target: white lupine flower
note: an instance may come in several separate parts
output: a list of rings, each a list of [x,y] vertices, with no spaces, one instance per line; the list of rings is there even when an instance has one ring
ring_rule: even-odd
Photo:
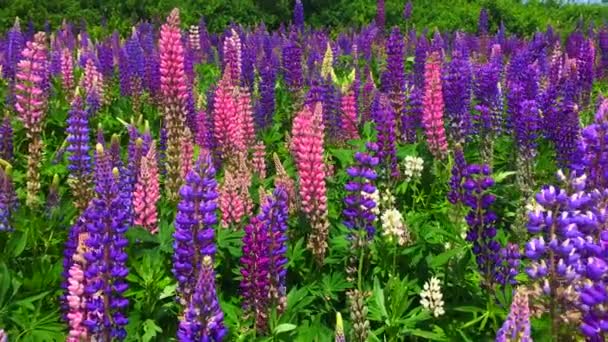
[[[382,215],[381,220],[384,237],[385,235],[389,240],[396,239],[399,246],[403,246],[407,244],[410,240],[410,235],[409,231],[404,222],[404,220],[401,214],[398,210],[393,208],[385,211]]]
[[[445,314],[443,296],[441,292],[441,288],[439,279],[437,277],[433,277],[425,283],[423,289],[420,294],[421,298],[420,304],[427,310],[431,312],[436,318],[444,314]]]
[[[406,181],[408,182],[414,179],[421,177],[424,166],[424,162],[422,158],[410,156],[406,156],[404,160],[404,171],[403,173]]]
[[[189,39],[191,48],[196,51],[200,51],[201,49],[200,44],[200,40],[199,27],[196,25],[191,25],[189,31]]]
[[[389,189],[387,189],[382,192],[382,195],[380,199],[381,206],[384,208],[391,208],[394,206],[395,202],[395,198],[391,193]]]

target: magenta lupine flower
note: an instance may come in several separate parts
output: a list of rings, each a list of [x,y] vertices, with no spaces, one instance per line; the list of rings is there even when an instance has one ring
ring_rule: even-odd
[[[167,135],[166,165],[167,175],[166,186],[170,200],[176,200],[180,182],[180,174],[181,148],[182,144],[181,139],[185,121],[185,107],[189,89],[185,73],[184,64],[185,53],[181,38],[179,10],[173,9],[167,19],[166,23],[162,25],[159,40],[161,87],[161,92],[164,109],[164,118]]]
[[[251,147],[253,145],[255,138],[255,130],[253,114],[253,110],[251,102],[251,97],[250,92],[246,89],[248,88],[240,87],[237,89],[236,100],[236,104],[237,114],[240,118],[241,126],[242,133],[244,141],[247,147]]]
[[[346,93],[342,95],[341,100],[341,110],[342,114],[340,119],[342,131],[342,135],[346,140],[357,139],[359,138],[358,123],[355,94],[353,89],[348,89]]]
[[[149,148],[147,153],[141,160],[140,172],[135,187],[133,195],[133,206],[135,217],[134,223],[145,228],[153,234],[158,232],[157,202],[160,198],[160,194],[159,175],[157,163],[156,149],[153,143]]]
[[[439,57],[437,53],[433,53],[425,65],[425,86],[422,122],[427,136],[427,141],[429,148],[436,158],[443,158],[447,151],[447,143],[443,121],[444,107],[441,80],[441,74]]]
[[[217,142],[219,150],[224,158],[237,155],[246,150],[246,143],[243,130],[242,119],[237,109],[237,104],[235,99],[232,95],[228,81],[224,79],[221,81],[216,90],[213,103],[214,107],[213,111],[214,131],[214,137]]]
[[[48,93],[43,90],[48,71],[46,44],[46,35],[41,32],[36,34],[33,41],[28,41],[22,53],[22,59],[17,66],[16,83],[15,87],[16,97],[15,107],[26,129],[26,134],[29,141],[28,150],[27,193],[26,202],[28,206],[35,206],[38,202],[38,194],[40,190],[39,169],[42,156],[43,143],[41,137],[42,127],[47,105]]]

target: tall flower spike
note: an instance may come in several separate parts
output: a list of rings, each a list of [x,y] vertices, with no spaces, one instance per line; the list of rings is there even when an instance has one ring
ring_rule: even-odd
[[[337,342],[346,342],[345,332],[344,331],[343,320],[340,312],[337,312],[336,315],[335,337],[334,341]]]
[[[74,63],[71,51],[67,48],[64,48],[61,53],[61,78],[63,87],[68,94],[70,94],[74,86],[74,70],[73,72]]]
[[[530,311],[528,301],[528,295],[524,288],[517,288],[515,293],[508,316],[500,329],[497,333],[496,342],[532,342],[530,327]]]
[[[302,66],[302,49],[299,41],[297,32],[292,30],[289,35],[289,37],[285,43],[282,50],[282,61],[283,77],[291,93],[301,96],[301,91],[304,84]]]
[[[92,196],[91,181],[91,162],[89,154],[89,123],[88,116],[82,107],[82,100],[77,96],[73,101],[67,122],[68,126],[66,130],[68,135],[67,140],[68,163],[69,177],[69,184],[72,190],[74,197],[74,205],[81,211],[87,207]]]
[[[252,105],[251,100],[251,95],[248,89],[243,87],[239,87],[237,91],[236,97],[237,107],[237,114],[240,118],[241,126],[242,133],[244,141],[247,147],[251,147],[253,145],[255,137],[255,131],[253,113]]]
[[[266,179],[266,157],[265,146],[262,141],[258,141],[253,147],[253,152],[252,165],[255,172],[261,180]]]
[[[220,307],[216,290],[214,266],[212,256],[208,255],[203,255],[198,278],[192,299],[185,311],[184,316],[180,321],[177,333],[177,337],[179,342],[202,341],[222,341],[228,332],[223,321],[224,315]]]
[[[209,153],[203,151],[194,167],[188,174],[183,185],[180,190],[180,195],[175,222],[173,268],[173,273],[178,282],[178,298],[181,304],[186,307],[191,303],[199,275],[200,268],[198,267],[206,256],[213,258],[216,248],[214,242],[214,227],[218,222],[216,214],[217,206],[217,183],[215,179],[215,170],[212,159]]]
[[[464,49],[455,49],[452,54],[452,60],[446,65],[446,72],[442,75],[443,83],[442,87],[445,106],[445,112],[448,122],[448,133],[452,142],[463,145],[471,132],[471,118],[470,114],[472,81],[472,69],[468,54],[465,53]]]
[[[11,225],[11,215],[17,208],[18,203],[11,176],[11,167],[7,165],[4,169],[0,164],[0,231],[12,231],[13,229]]]
[[[23,59],[17,65],[16,83],[15,87],[16,95],[16,102],[15,107],[26,129],[26,134],[29,142],[28,147],[27,193],[26,204],[31,207],[38,205],[39,200],[38,195],[40,191],[40,176],[39,169],[42,156],[43,143],[41,137],[43,122],[46,110],[48,93],[43,90],[48,71],[46,43],[46,35],[41,31],[35,35],[34,40],[28,42],[22,52]]]
[[[425,65],[425,79],[422,122],[427,136],[427,142],[430,150],[436,158],[443,158],[447,151],[447,144],[443,120],[444,105],[441,82],[441,74],[439,56],[436,52],[430,56]]]
[[[230,158],[246,150],[246,146],[242,122],[242,118],[239,114],[236,101],[232,94],[231,88],[227,80],[222,80],[216,90],[213,103],[213,108],[214,136],[219,146],[218,147],[223,158]]]
[[[299,30],[297,31],[303,32],[305,23],[304,14],[304,9],[303,4],[301,0],[297,0],[295,1],[293,17],[294,15],[294,26]]]
[[[302,204],[302,209],[309,219],[314,230],[309,239],[309,247],[313,252],[318,263],[322,263],[327,246],[326,240],[328,235],[327,208],[326,183],[325,184],[326,168],[323,160],[324,150],[324,127],[321,116],[322,110],[321,104],[317,103],[313,111],[305,106],[294,119],[292,130],[292,152],[294,153],[300,181],[299,191]]]
[[[87,223],[86,227],[88,236],[86,243],[87,251],[85,255],[87,267],[85,273],[86,282],[85,292],[88,296],[87,305],[88,316],[84,323],[93,338],[109,341],[113,339],[122,340],[127,336],[124,328],[127,324],[128,320],[124,312],[128,307],[128,300],[123,296],[128,287],[126,280],[129,271],[126,266],[127,256],[125,248],[128,243],[125,234],[127,229],[128,209],[121,195],[118,170],[116,167],[112,168],[110,156],[99,143],[96,158],[96,197],[91,202],[91,210],[85,211]]]
[[[134,223],[143,227],[152,233],[158,233],[158,228],[157,203],[160,198],[159,173],[157,163],[157,158],[155,144],[152,144],[149,148],[147,154],[142,158],[141,163],[140,171],[135,188],[133,196],[133,205],[135,217]]]
[[[281,162],[281,161],[276,152],[272,156],[274,166],[276,171],[276,175],[274,179],[274,184],[276,188],[280,187],[285,189],[287,196],[287,200],[290,214],[296,210],[296,190],[295,181],[289,176]]]
[[[378,158],[380,159],[380,163],[384,165],[387,174],[382,176],[387,178],[392,177],[396,177],[399,175],[399,171],[397,161],[397,153],[396,120],[395,113],[386,96],[381,93],[377,93],[372,108],[372,119],[374,120],[378,134],[377,140],[378,144]]]
[[[386,25],[386,18],[385,1],[383,0],[377,0],[376,19],[375,23],[377,27],[381,30],[384,30]]]
[[[85,274],[86,262],[84,255],[86,251],[85,241],[86,237],[86,233],[76,235],[78,245],[73,256],[69,261],[70,267],[68,271],[67,286],[67,294],[65,298],[68,307],[68,311],[66,316],[70,328],[66,342],[79,342],[88,338],[88,330],[84,323],[87,316],[87,308],[85,288],[86,282]]]
[[[228,74],[228,81],[231,86],[238,86],[240,83],[242,71],[242,44],[238,33],[233,28],[228,36],[224,40],[223,52],[224,66],[224,74]]]
[[[166,23],[162,25],[159,40],[161,87],[161,93],[163,102],[165,127],[167,132],[166,168],[167,172],[166,188],[170,199],[176,201],[180,184],[181,156],[181,135],[185,122],[185,109],[188,87],[184,67],[185,54],[181,39],[179,9],[173,9],[167,19]]]
[[[14,153],[13,138],[13,129],[10,115],[6,112],[0,124],[0,158],[10,163],[12,162]]]
[[[359,139],[358,124],[355,93],[353,89],[348,89],[345,94],[342,95],[341,102],[341,109],[342,113],[341,117],[342,131],[343,138],[347,140],[355,139]]]

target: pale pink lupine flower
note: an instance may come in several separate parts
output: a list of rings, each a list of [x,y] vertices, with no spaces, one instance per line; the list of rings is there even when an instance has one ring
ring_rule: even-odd
[[[422,123],[425,129],[429,149],[435,157],[443,158],[447,152],[447,143],[443,120],[444,110],[444,104],[442,92],[440,61],[438,53],[434,52],[425,63],[425,83],[424,90]]]
[[[253,146],[253,152],[252,165],[255,172],[261,180],[266,178],[266,163],[265,159],[266,157],[265,146],[263,142],[260,141]]]
[[[82,85],[84,89],[87,96],[92,96],[99,100],[99,101],[103,101],[104,97],[104,93],[103,76],[97,67],[95,62],[92,58],[88,58],[85,65],[84,76],[82,80]]]
[[[84,297],[84,281],[85,279],[83,269],[78,263],[74,263],[69,270],[67,303],[69,308],[67,316],[69,327],[69,332],[66,341],[69,342],[79,342],[87,339],[88,332],[83,322],[86,318],[85,314],[86,310],[86,303]]]
[[[63,87],[70,93],[74,86],[73,59],[72,53],[69,48],[64,48],[61,53],[61,78]]]
[[[29,132],[40,132],[47,104],[47,96],[43,90],[43,84],[45,76],[48,71],[48,67],[47,50],[45,44],[45,34],[42,32],[36,34],[33,41],[28,41],[22,52],[22,58],[18,63],[16,77],[15,93],[16,101],[15,106],[18,113],[26,128]]]
[[[254,143],[255,137],[255,129],[254,124],[253,111],[251,101],[251,97],[250,93],[247,89],[243,87],[239,87],[236,93],[237,103],[237,111],[241,121],[242,125],[243,137],[246,145],[250,146]]]
[[[158,232],[158,224],[157,203],[160,198],[160,193],[159,176],[155,143],[152,143],[147,153],[141,160],[140,171],[133,195],[133,205],[135,216],[134,223],[143,227],[154,234]]]
[[[181,176],[184,180],[185,178],[192,168],[193,159],[194,153],[193,143],[190,131],[188,128],[185,128],[181,141],[181,164],[180,162],[181,168]]]
[[[224,43],[223,52],[224,64],[225,67],[224,72],[228,77],[227,78],[232,86],[237,86],[240,82],[241,71],[242,55],[242,46],[240,38],[237,32],[232,28],[230,36],[225,38]]]

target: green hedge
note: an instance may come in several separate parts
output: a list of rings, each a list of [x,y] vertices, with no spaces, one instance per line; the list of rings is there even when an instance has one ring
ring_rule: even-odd
[[[162,20],[173,7],[179,7],[182,11],[183,22],[188,25],[196,23],[202,14],[206,17],[209,28],[214,31],[222,30],[231,21],[246,24],[254,24],[264,21],[268,26],[275,28],[282,22],[290,21],[294,0],[168,0],[160,2],[156,0],[56,0],[49,1],[28,0],[0,0],[0,30],[4,31],[12,25],[15,15],[26,21],[30,19],[40,28],[47,18],[55,27],[65,18],[77,22],[83,19],[91,23],[99,23],[102,17],[107,17],[109,28],[127,32],[132,24],[141,19]],[[554,2],[544,2],[532,1],[525,4],[515,0],[453,0],[447,1],[419,0],[414,2],[414,15],[409,25],[434,29],[475,31],[480,8],[489,9],[491,28],[496,30],[501,20],[505,22],[508,31],[520,35],[527,35],[550,24],[560,31],[572,31],[581,16],[586,22],[593,21],[599,26],[608,15],[608,6],[598,5],[560,5]],[[334,28],[359,27],[368,23],[375,17],[376,0],[304,0],[307,22],[315,26],[328,26]],[[386,0],[387,14],[388,25],[405,25],[401,15],[405,0]]]

